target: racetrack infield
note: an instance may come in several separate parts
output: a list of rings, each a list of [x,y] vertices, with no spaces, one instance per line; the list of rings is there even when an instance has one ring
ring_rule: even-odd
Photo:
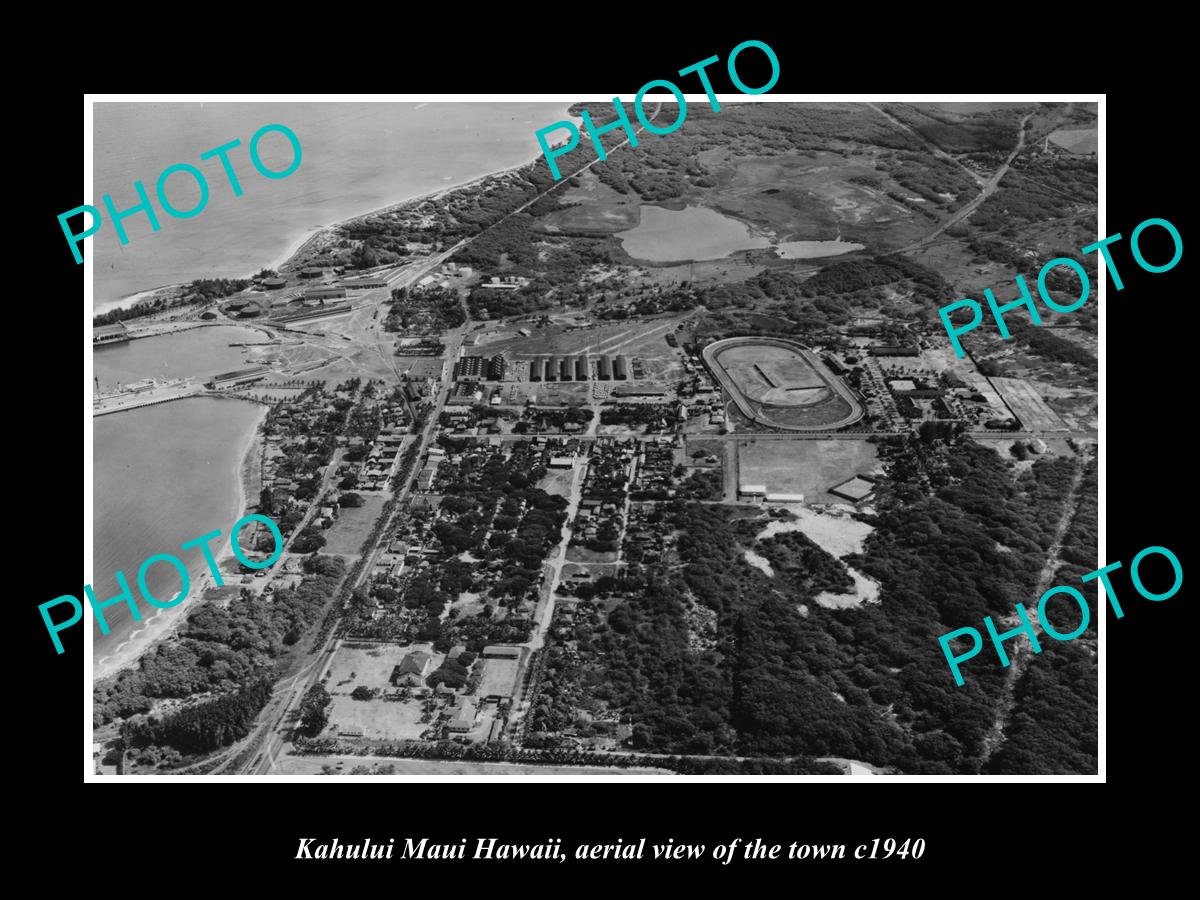
[[[711,370],[744,414],[758,423],[783,430],[798,431],[827,430],[843,427],[859,420],[864,411],[849,389],[824,366],[814,353],[793,342],[771,337],[737,337],[714,342],[703,349],[703,357]]]

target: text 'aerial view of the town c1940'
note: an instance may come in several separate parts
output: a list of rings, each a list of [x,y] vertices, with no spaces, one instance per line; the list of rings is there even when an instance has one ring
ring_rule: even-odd
[[[215,158],[203,163],[213,189],[204,214],[151,229],[144,215],[127,218],[128,243],[103,230],[93,239],[94,584],[103,599],[154,553],[178,553],[193,578],[187,602],[131,619],[123,602],[105,609],[109,633],[93,628],[93,758],[98,775],[848,775],[1094,774],[1097,769],[1097,626],[1075,641],[1012,642],[1010,667],[980,654],[957,686],[936,637],[987,616],[1014,628],[1014,606],[1096,567],[1097,301],[1067,315],[1008,313],[1009,339],[992,326],[967,332],[958,358],[937,309],[990,288],[1001,303],[1019,297],[1015,278],[1097,239],[1097,109],[1094,103],[734,102],[717,112],[689,103],[686,123],[670,135],[605,133],[603,162],[584,138],[551,175],[533,132],[558,120],[613,119],[613,103],[95,103],[95,188],[131,206],[133,182],[272,121],[286,124],[303,144],[303,164],[284,180],[243,177],[243,195],[230,192]],[[230,525],[252,512],[278,523],[284,550],[268,568],[246,567],[227,547]],[[257,521],[239,534],[250,563],[274,552],[274,537]],[[179,572],[156,565],[147,585],[160,598],[180,592]],[[178,547],[216,529],[220,587],[199,546]],[[187,185],[172,183],[172,202],[185,209]],[[1098,285],[1094,253],[1082,259]],[[646,112],[670,121],[664,102]]]

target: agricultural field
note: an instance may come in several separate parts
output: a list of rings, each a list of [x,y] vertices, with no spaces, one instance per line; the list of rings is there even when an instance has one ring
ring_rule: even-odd
[[[738,482],[744,484],[763,484],[770,492],[803,493],[806,504],[821,503],[846,503],[845,499],[829,493],[829,489],[860,473],[869,474],[880,469],[874,444],[865,440],[751,440],[738,441],[737,456]]]
[[[1034,387],[1027,381],[1020,379],[993,377],[991,382],[1025,429],[1036,431],[1068,431],[1069,429],[1059,416],[1049,407]]]

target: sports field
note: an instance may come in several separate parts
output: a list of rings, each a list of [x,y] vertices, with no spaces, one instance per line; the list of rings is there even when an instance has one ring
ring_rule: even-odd
[[[804,431],[841,428],[862,418],[863,409],[849,389],[827,370],[815,354],[793,342],[771,337],[739,337],[714,342],[703,349],[703,356],[710,369],[732,397],[742,413],[761,424],[785,430]]]
[[[860,473],[871,473],[879,467],[875,445],[865,440],[748,440],[738,441],[738,482],[746,484],[761,484],[773,493],[803,493],[806,503],[846,503],[845,498],[830,494],[828,489]]]

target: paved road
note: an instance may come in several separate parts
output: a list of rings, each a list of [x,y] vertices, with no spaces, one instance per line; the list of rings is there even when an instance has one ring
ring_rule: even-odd
[[[995,172],[982,182],[982,187],[978,195],[942,222],[932,231],[915,243],[881,255],[883,256],[909,252],[925,247],[934,241],[949,228],[963,221],[994,193],[1016,157],[1024,148],[1028,122],[1034,113],[1029,113],[1021,119],[1017,142],[1005,161]]]

